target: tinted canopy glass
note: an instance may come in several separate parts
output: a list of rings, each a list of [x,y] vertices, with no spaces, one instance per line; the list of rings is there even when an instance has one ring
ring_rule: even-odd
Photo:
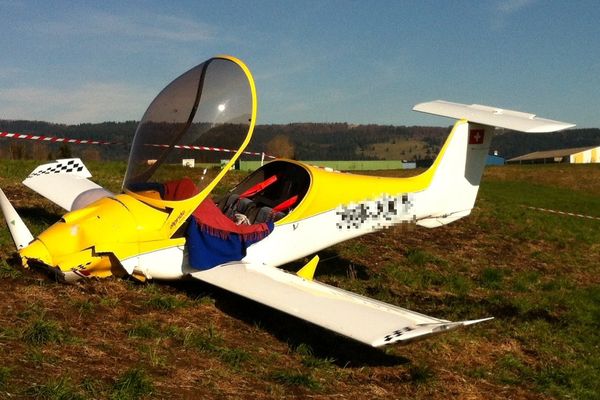
[[[170,83],[152,102],[138,126],[133,142],[123,189],[154,198],[162,194],[159,189],[165,183],[178,181],[185,177],[191,179],[199,191],[208,185],[219,171],[218,167],[212,167],[208,165],[219,164],[220,160],[231,158],[244,142],[249,133],[252,113],[252,93],[249,80],[243,69],[233,61],[223,58],[213,58],[191,69]],[[229,149],[233,152],[213,151],[204,148]],[[181,200],[191,197],[192,193],[188,193],[179,198],[167,200]],[[193,159],[195,168],[183,165]]]

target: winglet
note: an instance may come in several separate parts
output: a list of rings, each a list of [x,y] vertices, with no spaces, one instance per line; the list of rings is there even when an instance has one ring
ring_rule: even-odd
[[[0,207],[4,215],[7,224],[14,242],[18,250],[28,246],[33,239],[32,235],[18,214],[1,189],[0,190]]]
[[[319,256],[315,255],[308,263],[299,270],[297,271],[296,275],[307,280],[313,280],[316,269],[316,267],[319,261]]]
[[[456,322],[445,321],[434,323],[425,323],[412,326],[408,326],[397,330],[372,343],[372,346],[377,347],[391,344],[397,342],[401,342],[405,343],[432,335],[452,330],[461,327],[475,324],[493,319],[493,317],[483,318],[484,319],[462,321]]]

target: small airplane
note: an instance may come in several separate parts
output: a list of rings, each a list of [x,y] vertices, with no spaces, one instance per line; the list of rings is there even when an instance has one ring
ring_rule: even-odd
[[[431,167],[420,175],[406,178],[372,177],[339,172],[281,158],[265,164],[219,198],[217,186],[250,142],[257,117],[257,97],[253,77],[243,61],[230,56],[215,56],[189,70],[168,84],[151,103],[136,130],[121,193],[114,194],[89,180],[91,175],[80,159],[66,159],[39,166],[22,183],[69,212],[35,239],[0,189],[0,204],[24,267],[41,266],[67,282],[94,277],[129,276],[140,281],[194,278],[253,300],[374,347],[408,342],[492,318],[454,322],[431,317],[317,282],[313,278],[319,258],[315,256],[295,274],[276,267],[312,255],[328,246],[398,224],[410,223],[429,228],[439,227],[469,215],[474,205],[495,126],[525,132],[549,132],[570,128],[571,124],[539,118],[532,114],[484,106],[435,101],[418,104],[413,110],[458,119]],[[191,169],[180,165],[191,145],[214,146],[218,144],[236,151],[223,168]]]

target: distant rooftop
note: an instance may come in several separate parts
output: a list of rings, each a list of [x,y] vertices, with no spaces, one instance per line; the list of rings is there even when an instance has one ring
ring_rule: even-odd
[[[526,161],[539,159],[556,158],[568,156],[584,151],[598,147],[599,146],[587,146],[589,147],[584,147],[564,149],[541,151],[534,152],[513,158],[508,160],[508,162],[521,161]]]

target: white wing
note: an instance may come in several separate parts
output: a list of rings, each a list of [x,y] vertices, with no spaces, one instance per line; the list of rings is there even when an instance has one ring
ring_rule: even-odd
[[[38,166],[23,182],[23,184],[68,211],[79,209],[101,198],[113,195],[114,194],[93,182],[87,179],[91,174],[80,159],[75,158],[73,159],[62,159],[46,164]]]
[[[435,318],[365,297],[315,281],[305,279],[272,267],[257,266],[241,263],[230,263],[204,271],[193,272],[191,276],[302,319],[374,347],[378,347],[396,342],[404,342],[486,320],[481,320],[454,322]]]

